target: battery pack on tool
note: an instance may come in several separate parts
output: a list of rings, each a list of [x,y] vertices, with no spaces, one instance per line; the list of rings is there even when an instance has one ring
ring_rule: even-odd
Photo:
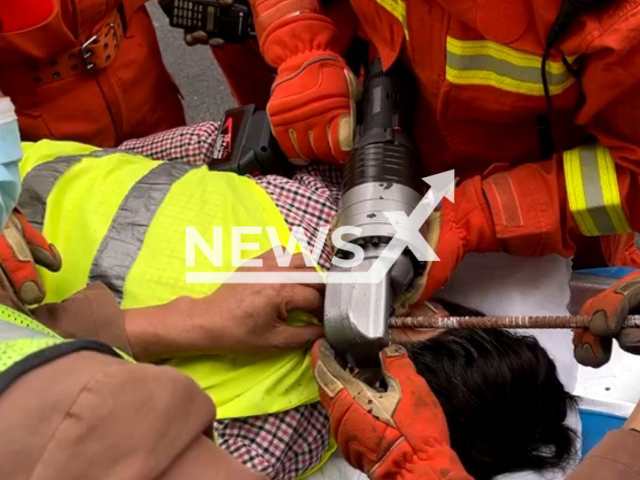
[[[255,36],[255,32],[250,8],[246,3],[236,2],[230,5],[224,5],[218,0],[173,0],[171,7],[165,10],[169,17],[171,26],[189,31],[205,31],[210,38],[220,38],[229,43],[242,43],[250,37]]]
[[[220,126],[214,145],[213,157],[209,164],[211,170],[231,172],[242,175],[286,174],[291,170],[292,166],[285,157],[272,134],[267,114],[264,110],[256,110],[254,105],[248,105],[228,110]]]

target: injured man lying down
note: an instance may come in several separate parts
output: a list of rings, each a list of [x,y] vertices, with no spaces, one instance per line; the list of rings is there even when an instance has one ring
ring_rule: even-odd
[[[94,280],[107,284],[125,308],[162,304],[184,294],[202,298],[219,288],[219,275],[199,284],[185,281],[188,272],[226,272],[234,270],[228,233],[221,233],[222,256],[215,266],[200,248],[185,249],[185,232],[194,229],[209,245],[216,236],[214,226],[272,226],[285,246],[293,227],[301,227],[320,267],[327,269],[331,260],[330,242],[324,242],[339,200],[340,173],[328,166],[301,167],[290,179],[273,175],[251,178],[210,171],[204,164],[212,154],[216,124],[204,123],[125,143],[119,153],[71,143],[46,141],[25,145],[21,169],[23,188],[20,205],[31,222],[60,250],[64,267],[56,275],[42,271],[48,301],[61,301]],[[580,431],[572,395],[577,374],[569,338],[561,331],[531,332],[453,330],[403,332],[412,359],[440,401],[448,422],[452,445],[470,475],[479,480],[495,478],[563,478],[575,460]],[[219,417],[214,428],[218,443],[251,468],[274,479],[349,479],[364,478],[340,459],[331,440],[327,416],[320,406],[307,351],[288,351],[269,355],[247,356],[202,355],[164,361],[192,377],[216,403]],[[565,314],[569,296],[568,283],[570,263],[557,257],[541,259],[516,259],[503,254],[477,255],[464,261],[442,294],[440,305],[453,314],[463,314],[471,307],[489,314]],[[242,258],[252,258],[272,247],[265,227],[243,237],[249,245]],[[73,235],[58,225],[66,219],[75,225]],[[310,321],[308,315],[289,319],[293,322]]]

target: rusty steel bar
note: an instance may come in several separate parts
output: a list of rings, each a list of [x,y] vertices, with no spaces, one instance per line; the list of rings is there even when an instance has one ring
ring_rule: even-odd
[[[483,329],[497,328],[508,329],[563,329],[582,328],[587,327],[591,317],[576,315],[556,316],[497,316],[475,317],[447,316],[443,317],[433,316],[422,316],[390,317],[390,327],[398,328],[425,329],[466,329],[470,328]],[[629,315],[622,327],[631,328],[640,328],[640,315]]]

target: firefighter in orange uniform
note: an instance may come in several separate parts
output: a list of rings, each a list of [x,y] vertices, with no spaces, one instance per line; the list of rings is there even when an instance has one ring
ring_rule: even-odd
[[[640,140],[640,2],[636,0],[598,1],[550,0],[351,0],[363,32],[381,56],[385,69],[397,60],[407,63],[415,74],[421,92],[417,98],[416,139],[426,175],[454,169],[459,180],[455,192],[455,202],[444,201],[441,210],[430,216],[430,243],[441,261],[431,263],[422,298],[428,298],[446,283],[468,252],[504,252],[516,256],[541,257],[554,253],[569,259],[584,238],[601,236],[605,254],[611,259],[638,261],[631,232],[640,230]],[[261,48],[267,62],[278,71],[267,110],[275,133],[286,154],[304,162],[316,159],[343,163],[351,146],[354,91],[350,72],[330,43],[337,30],[314,0],[251,0]],[[576,355],[581,362],[595,367],[607,359],[595,334],[616,336],[620,326],[610,325],[606,328],[575,332]],[[612,235],[627,234],[620,240]]]
[[[185,118],[177,87],[163,64],[153,25],[142,0],[1,0],[0,5],[0,88],[16,105],[23,140],[37,140],[43,138],[67,139],[106,147],[115,146],[130,138],[139,137],[185,124]]]
[[[214,57],[226,79],[232,95],[239,105],[255,104],[258,109],[265,109],[270,98],[271,88],[277,73],[275,69],[267,63],[262,55],[259,44],[255,38],[248,39],[243,43],[226,43],[220,38],[209,38],[205,31],[185,32],[185,43],[190,46],[199,45],[210,45]],[[329,18],[336,28],[336,34],[333,38],[333,50],[344,55],[347,51],[356,32],[357,20],[348,0],[322,0],[323,14]],[[169,15],[171,0],[159,0],[165,9],[165,13]],[[232,4],[235,0],[221,0],[222,4]]]

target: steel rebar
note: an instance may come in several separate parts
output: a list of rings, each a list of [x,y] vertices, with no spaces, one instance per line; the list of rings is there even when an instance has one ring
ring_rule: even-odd
[[[447,316],[443,317],[433,316],[421,316],[391,317],[390,326],[395,328],[428,329],[466,329],[470,328],[483,329],[499,328],[506,329],[561,329],[584,328],[588,326],[590,321],[590,316],[555,315],[557,316],[547,315],[549,316],[487,316],[483,317]],[[629,315],[622,326],[628,328],[640,328],[640,315]]]

